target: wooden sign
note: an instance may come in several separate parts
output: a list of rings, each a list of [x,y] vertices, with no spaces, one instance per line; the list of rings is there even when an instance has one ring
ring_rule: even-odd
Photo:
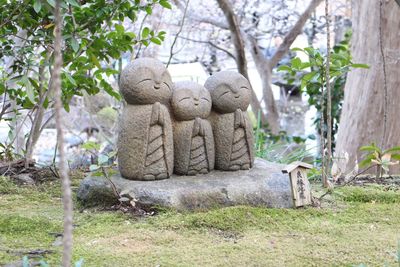
[[[313,166],[309,164],[301,162],[294,162],[281,171],[284,173],[288,173],[290,178],[293,200],[294,206],[297,207],[311,205],[311,189],[310,184],[307,177],[307,169],[311,169]]]

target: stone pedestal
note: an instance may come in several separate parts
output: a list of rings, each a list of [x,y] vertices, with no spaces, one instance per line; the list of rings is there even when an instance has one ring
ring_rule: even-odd
[[[228,171],[214,171],[204,175],[190,176],[179,176],[173,175],[170,179],[154,181],[134,181],[125,179],[118,175],[111,176],[113,182],[119,191],[133,199],[135,199],[138,205],[147,206],[156,206],[176,209],[179,210],[192,210],[207,209],[215,207],[241,205],[246,205],[267,207],[274,208],[289,208],[293,206],[289,177],[281,172],[285,165],[268,162],[257,158],[252,169],[232,172]],[[113,193],[110,183],[103,177],[87,177],[81,183],[78,193],[78,199],[86,206],[91,206],[105,204],[118,201]]]

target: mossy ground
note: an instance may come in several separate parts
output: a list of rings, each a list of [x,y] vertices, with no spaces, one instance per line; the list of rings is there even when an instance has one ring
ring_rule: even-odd
[[[290,209],[269,209],[239,206],[194,213],[179,213],[172,211],[164,211],[153,217],[139,218],[118,212],[110,212],[91,210],[75,210],[74,249],[74,260],[84,259],[84,266],[352,266],[362,264],[369,266],[399,266],[396,257],[400,235],[400,189],[381,186],[353,187],[349,186],[337,189],[323,201],[321,208]],[[15,185],[6,178],[0,178],[0,265],[20,260],[30,251],[41,249],[55,251],[44,255],[44,259],[52,266],[59,266],[62,247],[53,245],[55,238],[54,233],[62,233],[62,209],[59,182],[49,182],[33,187],[23,187]],[[79,180],[75,179],[73,183],[76,190]],[[316,190],[315,194],[321,194],[321,190]]]

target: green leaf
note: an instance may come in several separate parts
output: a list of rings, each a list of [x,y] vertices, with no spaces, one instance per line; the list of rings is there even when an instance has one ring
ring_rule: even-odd
[[[96,150],[96,151],[100,150],[100,144],[97,143],[92,141],[89,141],[81,145],[81,148],[88,150]]]
[[[33,7],[36,13],[39,13],[41,9],[42,5],[41,0],[35,0],[34,3]]]
[[[151,15],[152,13],[152,9],[150,5],[149,5],[145,7],[145,10],[148,15]]]
[[[101,154],[98,156],[98,164],[100,165],[104,165],[102,164],[108,163],[109,157],[107,155]]]
[[[107,174],[109,175],[107,176],[111,176],[117,174],[118,172],[111,168],[109,169]]]
[[[150,30],[148,27],[144,27],[144,29],[142,31],[142,38],[145,39],[149,36]]]
[[[69,4],[75,7],[80,7],[80,4],[75,0],[66,0]]]
[[[377,147],[376,146],[376,145],[373,144],[369,146],[362,146],[360,149],[360,151],[379,151],[380,153],[380,149]]]
[[[55,5],[55,1],[53,0],[47,0],[48,4],[50,4],[54,9]]]
[[[90,164],[89,170],[91,171],[95,171],[99,169],[100,167],[98,165],[92,164],[91,166]]]
[[[309,62],[302,62],[300,68],[301,69],[303,69],[311,67],[311,63]]]
[[[2,93],[3,95],[6,89],[4,84],[2,83],[0,83],[0,96]]]
[[[392,154],[391,157],[393,160],[400,160],[400,154]]]
[[[75,53],[78,52],[78,51],[80,47],[78,42],[73,36],[71,39],[71,46],[73,50]]]
[[[300,48],[292,48],[294,49],[290,49],[295,52],[297,51],[300,52],[304,52],[304,50]]]
[[[119,34],[123,34],[125,29],[124,30],[124,26],[120,24],[115,24],[114,26],[117,33]]]
[[[395,152],[399,152],[400,150],[400,146],[395,146],[397,147],[393,147],[384,151],[383,154],[391,153]]]
[[[296,57],[291,60],[292,67],[296,69],[300,69],[302,63],[300,58]]]
[[[368,69],[371,67],[367,64],[351,64],[350,66],[354,68],[361,68]]]
[[[161,45],[161,41],[157,38],[153,37],[149,39],[151,40],[150,41],[158,45]]]
[[[359,167],[362,168],[369,166],[371,163],[371,159],[367,158],[368,159],[365,159],[360,162],[359,163]]]
[[[64,72],[64,73],[66,77],[71,83],[72,84],[75,86],[77,86],[77,84],[75,80],[68,72]]]
[[[121,96],[118,92],[113,89],[111,85],[104,80],[102,80],[101,79],[100,84],[107,93],[111,96],[117,99],[117,100],[121,100]]]
[[[291,70],[290,66],[284,65],[282,65],[278,67],[278,71],[291,71]]]
[[[101,68],[101,65],[99,61],[95,55],[90,53],[89,55],[91,62],[97,66],[99,68]]]
[[[150,43],[146,40],[142,40],[143,45],[145,45],[147,47],[149,44]]]
[[[91,176],[98,177],[102,177],[103,175],[102,171],[97,171],[92,173],[91,172]]]
[[[164,0],[160,0],[159,4],[165,8],[170,9],[172,9],[172,7],[170,3],[168,1]]]
[[[312,72],[305,74],[302,78],[302,80],[308,81],[307,82],[312,80],[316,75],[319,75],[319,73],[315,71],[312,71]]]
[[[110,158],[115,157],[117,153],[117,151],[112,151],[110,152],[106,155]]]

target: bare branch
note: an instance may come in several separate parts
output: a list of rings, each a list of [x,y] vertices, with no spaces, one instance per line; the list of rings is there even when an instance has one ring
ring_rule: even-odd
[[[169,65],[172,59],[172,58],[175,54],[173,50],[177,40],[179,36],[183,29],[184,24],[186,17],[187,11],[189,4],[190,0],[187,0],[186,3],[183,13],[183,14],[179,30],[178,31],[176,34],[174,39],[170,48],[170,55],[167,63],[166,65],[167,69]]]
[[[200,23],[206,23],[217,27],[222,29],[229,30],[229,25],[223,21],[220,21],[216,19],[209,17],[204,17],[199,15],[195,13],[190,12],[188,15],[188,16],[190,19]],[[183,13],[185,9],[185,5],[179,0],[173,0],[174,3]]]
[[[287,54],[290,48],[297,36],[301,33],[304,26],[311,14],[322,1],[323,0],[312,0],[310,4],[299,18],[295,25],[293,27],[287,35],[285,36],[283,41],[281,45],[280,45],[270,61],[270,66],[271,68],[275,67],[282,58],[283,56]]]
[[[228,50],[210,41],[199,40],[193,39],[186,37],[179,36],[179,38],[193,42],[199,43],[203,43],[208,44],[213,47],[224,52],[229,56],[235,60],[236,60],[236,58],[234,54],[233,54]]]

